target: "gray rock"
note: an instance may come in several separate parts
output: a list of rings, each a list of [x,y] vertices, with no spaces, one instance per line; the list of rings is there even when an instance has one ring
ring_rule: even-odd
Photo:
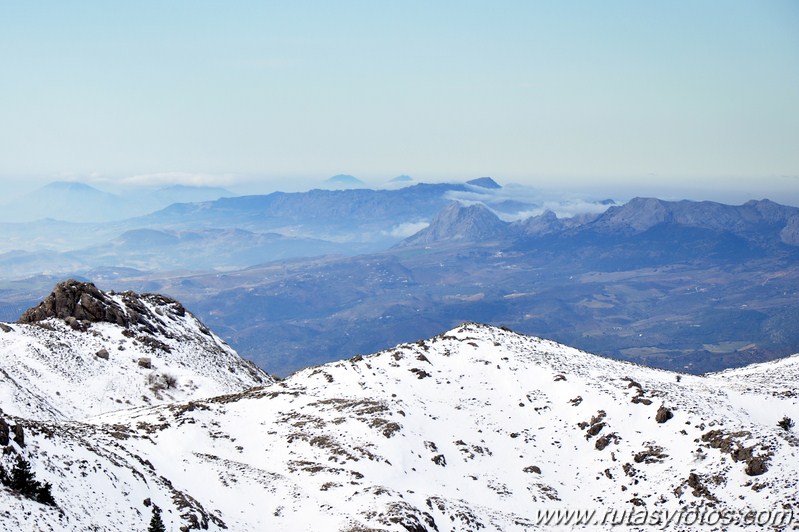
[[[14,436],[14,441],[21,447],[25,447],[24,435],[24,431],[22,425],[18,424],[15,425],[13,430]]]
[[[9,436],[9,430],[10,428],[6,421],[0,418],[0,446],[6,446],[10,443]]]

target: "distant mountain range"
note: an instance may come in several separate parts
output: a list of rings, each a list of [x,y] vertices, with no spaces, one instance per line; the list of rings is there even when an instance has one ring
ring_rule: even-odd
[[[246,356],[279,374],[346,356],[348,351],[372,352],[472,320],[508,326],[525,333],[542,335],[594,352],[656,366],[699,373],[770,359],[799,351],[799,244],[799,209],[764,200],[733,206],[711,202],[669,201],[639,197],[623,205],[600,201],[578,216],[560,217],[535,204],[518,202],[516,191],[473,184],[418,184],[395,190],[324,190],[226,198],[206,202],[176,204],[146,216],[105,224],[67,224],[50,221],[0,226],[4,236],[0,258],[0,316],[13,316],[64,275],[96,280],[104,288],[166,293],[190,303],[200,315]],[[505,210],[517,213],[541,213],[518,220]]]
[[[603,214],[560,219],[550,212],[518,222],[504,222],[484,206],[451,203],[427,227],[389,251],[348,258],[332,257],[268,264],[218,276],[192,276],[188,288],[178,278],[145,285],[192,302],[202,316],[249,357],[281,374],[343,356],[342,345],[367,353],[473,319],[550,337],[595,352],[665,368],[702,373],[799,352],[799,249],[789,237],[799,209],[762,201],[732,206],[701,202],[670,202],[640,198],[621,206],[612,206]],[[724,218],[701,216],[704,210],[726,213]],[[266,341],[272,347],[267,355],[258,350]],[[250,308],[245,319],[235,309]]]
[[[769,200],[751,201],[739,207],[712,202],[670,202],[652,198],[635,198],[621,206],[610,206],[604,213],[560,220],[551,211],[513,223],[504,222],[483,204],[465,205],[454,203],[438,214],[427,228],[405,240],[402,245],[428,245],[435,242],[477,242],[489,240],[556,235],[567,238],[575,238],[584,235],[631,237],[664,226],[685,228],[730,234],[759,245],[785,244],[791,246],[799,246],[799,208],[780,205]]]
[[[226,189],[214,187],[199,187],[178,185],[154,189],[130,190],[123,196],[102,191],[85,183],[61,181],[50,183],[32,192],[5,204],[0,212],[0,222],[12,223],[29,222],[45,219],[79,223],[119,221],[130,217],[142,215],[165,207],[174,203],[205,201],[235,195]]]
[[[798,508],[795,419],[799,418],[799,357],[703,376],[666,372],[592,355],[557,343],[475,323],[465,323],[427,339],[302,370],[279,382],[253,368],[192,316],[180,303],[164,296],[102,293],[92,286],[68,280],[17,323],[0,323],[0,392],[4,398],[0,421],[0,501],[2,530],[141,530],[157,520],[168,530],[516,531],[555,528],[640,528],[641,521],[664,530],[684,530],[724,520],[724,528],[743,527],[753,508],[761,512],[758,522],[780,530],[795,526]]]
[[[277,192],[266,195],[227,197],[205,202],[175,203],[164,209],[142,216],[104,224],[72,224],[50,220],[0,225],[6,237],[0,244],[0,265],[6,276],[14,277],[34,272],[62,273],[66,275],[81,269],[103,266],[121,266],[152,270],[240,268],[280,259],[335,254],[351,255],[386,249],[427,224],[438,212],[450,203],[449,194],[463,192],[480,198],[499,212],[517,212],[535,208],[533,204],[517,202],[511,205],[503,198],[497,198],[487,189],[477,194],[464,184],[418,184],[394,190],[349,189],[345,190],[314,190],[298,193]],[[67,194],[62,199],[63,204],[77,208],[91,203],[84,197],[80,201]]]

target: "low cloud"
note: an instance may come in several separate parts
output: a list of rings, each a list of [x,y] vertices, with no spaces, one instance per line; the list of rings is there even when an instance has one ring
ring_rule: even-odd
[[[142,174],[123,178],[118,182],[123,185],[136,186],[169,186],[173,185],[196,186],[229,186],[235,183],[236,180],[233,174],[211,174],[179,172],[163,172],[159,173]]]
[[[567,218],[582,214],[599,214],[608,209],[609,205],[583,198],[565,196],[528,187],[511,185],[498,189],[479,189],[475,187],[467,191],[450,191],[446,193],[446,198],[468,205],[481,202],[489,207],[508,201],[526,203],[531,206],[515,213],[494,211],[500,218],[506,221],[516,221],[539,215],[547,211],[552,211],[560,218]]]
[[[429,222],[405,222],[407,223],[398,224],[389,232],[390,236],[397,238],[406,238],[413,235],[429,226]]]
[[[537,208],[519,212],[511,216],[501,216],[507,221],[523,220],[531,217],[540,215],[547,211],[551,211],[555,213],[558,218],[570,218],[582,214],[600,214],[606,211],[611,205],[602,204],[585,200],[564,200],[562,201],[547,201]]]

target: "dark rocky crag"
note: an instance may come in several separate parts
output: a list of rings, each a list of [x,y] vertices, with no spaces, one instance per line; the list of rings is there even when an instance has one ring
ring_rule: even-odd
[[[38,305],[26,311],[17,322],[31,324],[41,322],[51,318],[62,319],[76,329],[87,327],[90,323],[107,322],[127,328],[133,327],[153,333],[160,329],[156,324],[162,321],[149,310],[143,301],[148,301],[161,307],[178,316],[184,316],[186,311],[180,303],[164,296],[153,294],[144,294],[140,295],[130,291],[121,294],[122,304],[110,296],[116,295],[112,292],[107,294],[98,289],[93,283],[70,279],[55,286],[54,291]]]

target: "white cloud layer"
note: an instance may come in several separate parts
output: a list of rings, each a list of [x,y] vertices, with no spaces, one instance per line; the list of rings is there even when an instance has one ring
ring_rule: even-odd
[[[118,181],[119,184],[130,186],[168,186],[172,185],[201,186],[209,187],[214,186],[229,186],[234,184],[236,181],[234,174],[214,174],[179,172],[162,172],[158,173],[143,174],[126,177]]]
[[[429,222],[406,222],[408,223],[397,224],[390,232],[390,236],[397,238],[406,238],[413,235],[429,226]]]

